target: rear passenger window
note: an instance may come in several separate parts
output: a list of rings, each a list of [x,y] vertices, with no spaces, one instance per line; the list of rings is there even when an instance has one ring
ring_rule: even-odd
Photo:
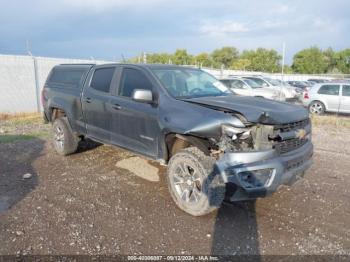
[[[118,92],[120,96],[129,97],[131,97],[134,90],[137,89],[141,89],[152,90],[152,85],[148,78],[140,71],[136,69],[127,68],[123,69],[123,70],[120,87],[119,88],[119,92]]]
[[[66,84],[74,85],[78,86],[79,82],[80,84],[81,79],[84,74],[86,70],[84,69],[61,69],[55,68],[57,69],[53,69],[49,82],[59,83]]]
[[[350,85],[343,85],[343,89],[342,94],[344,96],[350,96]]]
[[[321,86],[318,92],[318,94],[333,95],[339,95],[339,91],[340,87],[339,85],[324,85],[322,86]]]
[[[108,93],[109,92],[110,86],[113,76],[115,69],[114,67],[110,68],[104,68],[96,69],[92,78],[90,85],[92,88],[99,91]]]

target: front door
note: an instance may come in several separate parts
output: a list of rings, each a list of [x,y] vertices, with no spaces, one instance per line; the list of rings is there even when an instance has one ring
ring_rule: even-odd
[[[321,99],[320,100],[326,103],[327,111],[331,111],[336,112],[339,110],[340,100],[340,85],[330,84],[324,84],[326,85],[322,85],[318,91],[318,97],[319,95]]]
[[[340,112],[350,113],[350,85],[343,85],[342,88],[342,94],[340,104]]]
[[[158,122],[158,109],[156,104],[137,102],[132,99],[132,94],[135,89],[144,89],[151,90],[155,96],[156,92],[154,86],[145,72],[138,68],[129,66],[123,68],[119,79],[118,91],[111,101],[111,106],[114,110],[111,114],[113,115],[113,119],[118,119],[118,121],[112,124],[111,140],[114,144],[131,149],[137,152],[153,157],[157,156],[158,142],[158,138],[160,134],[160,128]]]

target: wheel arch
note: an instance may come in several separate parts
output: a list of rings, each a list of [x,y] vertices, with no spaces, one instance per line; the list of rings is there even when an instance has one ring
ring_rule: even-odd
[[[186,135],[174,133],[170,133],[165,136],[165,141],[166,153],[164,157],[164,161],[168,162],[171,157],[179,151],[186,148],[193,146],[196,147],[204,153],[204,154],[209,155],[210,153],[210,142],[206,139],[190,135]]]
[[[49,118],[50,122],[52,122],[56,119],[61,117],[65,117],[67,116],[65,111],[62,109],[58,107],[50,107],[49,112]]]

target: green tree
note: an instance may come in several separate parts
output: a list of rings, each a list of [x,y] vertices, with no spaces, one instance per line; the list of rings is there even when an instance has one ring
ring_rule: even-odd
[[[238,58],[240,59],[235,60],[231,66],[231,69],[238,70],[245,70],[251,65],[251,61],[248,59],[242,58]]]
[[[174,54],[173,57],[173,63],[179,65],[184,65],[191,64],[192,60],[192,55],[188,54],[186,49],[177,49]]]
[[[327,71],[329,63],[329,58],[326,57],[322,51],[322,50],[317,47],[313,47],[299,51],[297,54],[294,55],[292,68],[296,73],[315,74],[325,73]]]
[[[292,74],[293,72],[293,71],[292,67],[288,65],[284,65],[284,73],[287,74]]]
[[[281,67],[280,63],[281,57],[277,52],[278,51],[271,49],[259,48],[256,50],[244,50],[240,58],[243,59],[247,60],[251,63],[246,67],[246,70],[256,71],[271,72],[277,72],[279,71]]]
[[[214,50],[211,54],[212,59],[215,67],[220,68],[222,64],[225,68],[229,68],[233,63],[236,59],[238,59],[239,54],[238,50],[234,47],[222,47],[224,48]]]
[[[199,54],[193,58],[194,62],[195,63],[196,63],[200,66],[208,67],[212,65],[212,63],[213,63],[211,58],[209,54],[207,53],[201,53]]]
[[[336,68],[341,72],[345,74],[350,74],[350,48],[348,48],[336,53]]]
[[[329,73],[333,73],[338,71],[340,71],[336,69],[336,58],[337,60],[336,54],[330,46],[329,48],[324,51],[323,52],[324,58],[327,64],[327,67],[326,72]]]
[[[138,57],[133,57],[128,59],[125,61],[128,63],[138,63],[140,58]]]
[[[147,55],[147,63],[153,63],[168,64],[172,59],[172,55],[167,53],[152,53]]]

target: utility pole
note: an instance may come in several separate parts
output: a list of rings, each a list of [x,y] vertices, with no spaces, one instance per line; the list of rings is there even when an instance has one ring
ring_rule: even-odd
[[[122,59],[123,63],[126,63],[126,60],[123,54],[121,54]]]
[[[221,67],[220,74],[222,78],[224,73],[224,67],[225,69],[224,64],[222,64]]]
[[[146,52],[143,52],[143,63],[146,64],[147,62],[147,56]]]
[[[29,40],[26,40],[26,53],[30,56],[32,56],[30,44]]]
[[[284,80],[284,72],[285,56],[285,42],[283,42],[282,45],[282,63],[281,76],[283,82]],[[281,100],[282,90],[282,83],[279,91],[279,96]]]
[[[282,47],[282,68],[281,72],[282,76],[282,82],[284,79],[284,72],[285,56],[285,50],[286,46],[285,42],[283,42]]]

